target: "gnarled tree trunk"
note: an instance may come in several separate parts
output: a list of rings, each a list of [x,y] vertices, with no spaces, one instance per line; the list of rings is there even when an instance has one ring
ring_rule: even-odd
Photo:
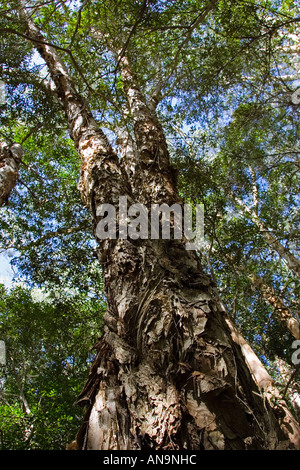
[[[272,381],[248,346],[234,330],[218,302],[217,291],[210,278],[203,273],[200,259],[195,252],[188,252],[183,241],[171,240],[127,240],[100,241],[99,256],[103,266],[108,309],[104,317],[105,333],[97,345],[98,353],[87,385],[78,402],[89,404],[86,421],[78,436],[78,447],[89,449],[220,449],[275,448],[299,446],[299,432],[296,424],[283,403],[278,402],[273,410],[262,394],[263,386],[274,396]],[[164,135],[156,117],[151,114],[145,100],[137,86],[127,56],[119,62],[130,109],[135,121],[136,162],[131,176],[126,175],[122,193],[146,204],[155,203],[181,204],[175,185]],[[101,202],[102,184],[98,185],[99,189],[95,189],[94,199]],[[282,422],[280,427],[277,414],[281,415]],[[260,377],[260,383],[256,383],[254,377]]]

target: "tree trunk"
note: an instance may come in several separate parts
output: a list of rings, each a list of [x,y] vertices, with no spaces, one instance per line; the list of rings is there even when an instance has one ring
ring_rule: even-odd
[[[238,203],[241,208],[246,216],[250,217],[253,223],[255,223],[259,230],[262,234],[270,248],[278,253],[279,257],[283,259],[288,267],[292,273],[298,277],[300,277],[300,261],[290,252],[288,248],[284,247],[280,241],[271,232],[268,227],[266,227],[257,214],[250,208],[240,199],[233,194],[232,193],[232,198],[234,202]]]
[[[184,241],[168,240],[116,240],[103,242],[99,240],[108,305],[104,319],[106,332],[96,346],[98,353],[87,385],[78,402],[90,404],[85,422],[78,436],[78,447],[88,449],[221,449],[274,448],[299,446],[299,429],[283,403],[277,403],[276,411],[266,402],[246,363],[245,354],[250,359],[251,349],[232,328],[228,328],[228,320],[218,301],[217,291],[210,278],[203,273],[200,259],[195,252],[186,251]],[[123,56],[119,61],[130,110],[135,122],[136,162],[135,171],[129,181],[135,198],[144,203],[181,203],[177,193],[164,135],[155,115],[150,112],[145,99],[138,88],[127,57]],[[271,395],[275,394],[269,374],[262,374],[260,386],[267,387]],[[252,358],[252,368],[262,369],[261,364]],[[282,427],[278,423],[276,413],[282,413]]]
[[[284,303],[281,298],[277,295],[274,289],[266,284],[262,279],[254,274],[250,276],[254,286],[258,288],[266,302],[273,307],[274,313],[276,316],[293,336],[296,340],[300,340],[300,324],[298,320],[293,316],[290,310]]]
[[[10,146],[3,142],[1,142],[0,145],[0,207],[7,202],[11,193],[17,182],[18,178],[18,174],[20,165],[23,155],[23,150],[20,144],[15,143]]]
[[[84,449],[258,449],[300,448],[299,429],[283,403],[272,404],[257,385],[244,357],[241,346],[226,322],[226,316],[219,304],[216,288],[210,278],[203,273],[199,256],[193,251],[187,251],[183,240],[99,239],[98,257],[103,269],[107,310],[104,316],[104,334],[96,345],[97,353],[86,385],[77,402],[88,406],[84,422],[77,436],[77,448]],[[135,149],[130,145],[130,159],[134,160],[130,170],[127,158],[121,160],[115,155],[101,130],[97,128],[87,105],[76,92],[75,88],[56,51],[46,44],[34,24],[28,20],[28,34],[47,63],[68,119],[70,134],[74,141],[82,162],[80,188],[83,200],[91,210],[95,229],[100,219],[96,209],[103,203],[118,205],[120,196],[127,196],[130,202],[140,202],[148,206],[153,203],[182,204],[178,196],[164,135],[156,116],[150,112],[145,99],[137,86],[127,57],[121,57],[120,64],[124,86],[134,124]]]

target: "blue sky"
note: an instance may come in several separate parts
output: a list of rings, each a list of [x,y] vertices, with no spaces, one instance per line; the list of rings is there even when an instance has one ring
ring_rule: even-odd
[[[6,286],[9,286],[13,277],[14,273],[10,265],[10,261],[8,255],[4,253],[0,253],[0,283],[2,283]]]

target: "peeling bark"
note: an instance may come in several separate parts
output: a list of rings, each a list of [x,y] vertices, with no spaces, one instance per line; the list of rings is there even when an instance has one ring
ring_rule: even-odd
[[[300,432],[283,402],[276,401],[276,407],[259,388],[245,359],[240,341],[235,341],[219,303],[216,289],[211,279],[202,271],[201,260],[195,252],[186,250],[184,240],[99,240],[98,257],[102,265],[107,303],[107,310],[104,316],[104,334],[95,347],[97,353],[86,385],[77,402],[87,406],[85,418],[77,437],[77,448],[82,449],[262,449],[300,448]],[[87,103],[82,100],[56,51],[46,44],[34,24],[28,19],[28,34],[47,64],[68,118],[69,128],[82,162],[80,188],[83,200],[91,210],[94,226],[98,223],[97,208],[101,203],[112,203],[117,205],[119,196],[127,196],[131,202],[154,203],[180,203],[163,131],[155,115],[151,113],[144,98],[135,81],[128,58],[124,55],[120,61],[125,91],[134,122],[135,146],[130,145],[135,167],[132,173],[115,155],[101,130],[97,128]]]
[[[11,193],[17,182],[19,173],[19,169],[22,158],[24,153],[22,148],[20,144],[15,143],[10,146],[3,142],[1,142],[0,145],[0,207],[7,202]]]

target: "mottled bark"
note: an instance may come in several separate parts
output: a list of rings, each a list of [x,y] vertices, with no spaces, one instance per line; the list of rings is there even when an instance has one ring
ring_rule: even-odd
[[[120,169],[118,163],[118,159],[103,131],[99,128],[87,103],[77,91],[76,87],[56,49],[47,43],[36,25],[20,2],[19,14],[22,19],[27,25],[26,33],[41,56],[45,60],[56,88],[56,94],[64,109],[68,126],[70,136],[74,141],[74,143],[82,162],[79,186],[83,201],[91,210],[95,216],[95,202],[93,197],[94,187],[98,182],[97,172],[101,170],[103,176],[105,173],[107,178],[110,183],[103,186],[103,198],[108,202],[116,202],[116,198],[113,193],[120,194],[120,186],[119,182],[122,178]],[[117,186],[113,191],[114,184]]]
[[[104,333],[96,346],[97,352],[86,386],[78,399],[79,404],[87,405],[86,417],[77,437],[78,449],[254,449],[300,448],[298,428],[282,402],[271,403],[258,386],[245,359],[241,346],[226,322],[226,317],[218,301],[216,289],[209,277],[203,273],[200,259],[195,252],[186,250],[184,240],[99,240],[98,257],[102,264],[107,302],[107,310],[104,316]],[[98,222],[97,207],[104,202],[118,204],[118,196],[127,196],[129,201],[149,204],[153,202],[166,203],[181,202],[178,197],[173,170],[170,165],[168,151],[163,131],[155,115],[150,112],[145,99],[137,86],[127,57],[123,55],[120,65],[129,108],[134,122],[134,144],[124,137],[134,160],[132,173],[127,162],[116,157],[102,132],[96,127],[88,106],[77,94],[75,88],[56,51],[45,44],[35,26],[28,20],[28,34],[45,60],[65,108],[70,131],[82,161],[80,188],[83,200],[91,210],[95,227]]]
[[[176,175],[170,164],[168,149],[164,133],[160,123],[157,118],[155,112],[151,112],[145,98],[137,85],[135,77],[132,71],[128,55],[124,54],[119,61],[119,65],[130,112],[134,125],[135,154],[134,152],[135,164],[134,171],[129,179],[132,189],[132,193],[139,202],[148,205],[152,203],[161,203],[172,204],[176,202],[180,202],[175,183]]]
[[[1,141],[0,146],[0,207],[7,202],[11,193],[17,182],[19,174],[19,169],[20,165],[23,155],[23,150],[20,144],[15,143],[9,146],[9,145]]]

